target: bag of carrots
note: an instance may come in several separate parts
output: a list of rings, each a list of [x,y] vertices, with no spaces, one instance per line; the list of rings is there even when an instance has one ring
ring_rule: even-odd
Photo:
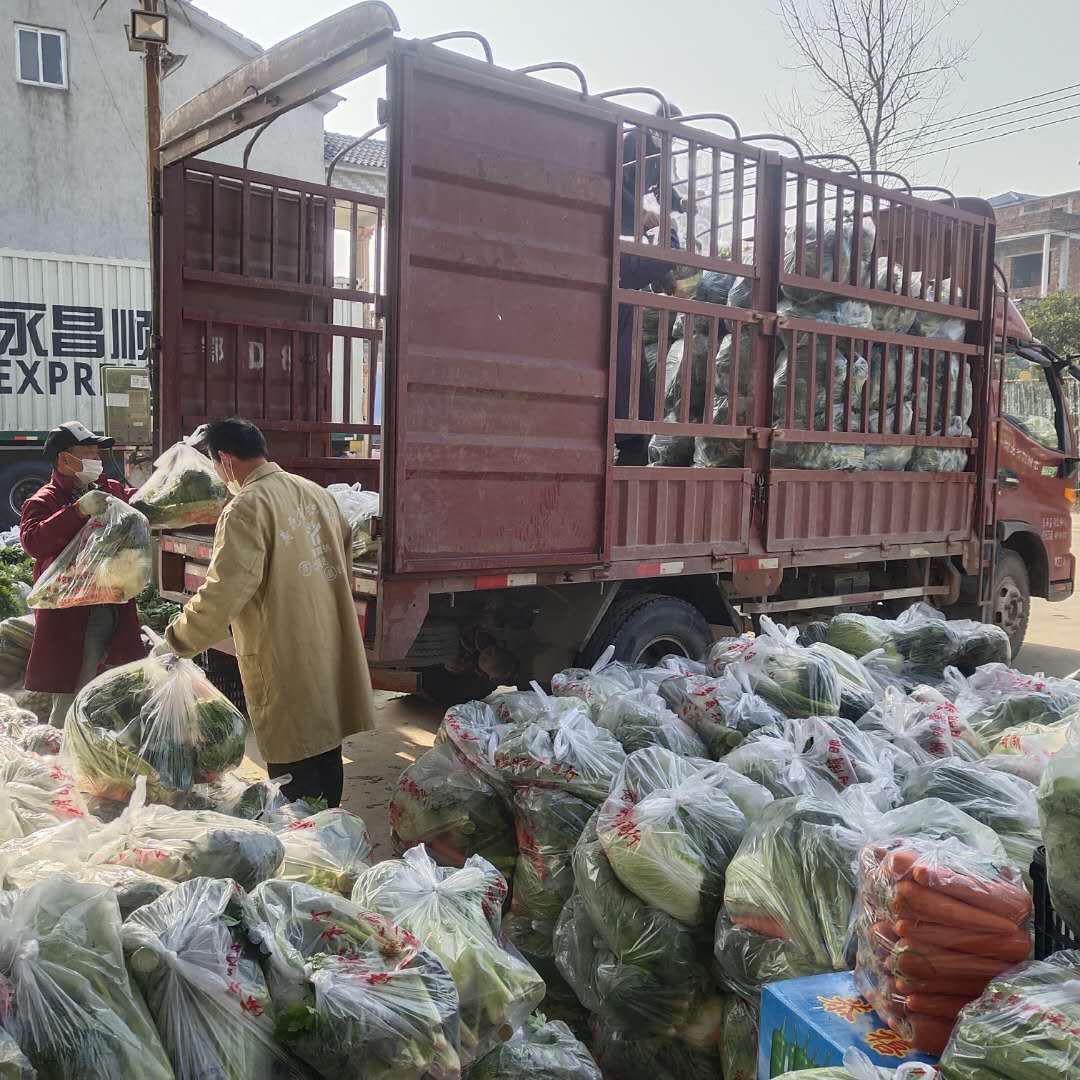
[[[860,853],[857,915],[856,984],[885,1022],[914,1048],[937,1055],[944,1049],[960,1010],[981,994],[990,981],[1028,957],[1031,950],[1030,922],[1033,906],[1019,868],[953,840],[906,839],[867,844]]]

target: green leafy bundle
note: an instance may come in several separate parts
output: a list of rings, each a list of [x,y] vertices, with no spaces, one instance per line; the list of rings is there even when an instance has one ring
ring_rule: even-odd
[[[577,1039],[566,1024],[560,1021],[547,1021],[542,1014],[536,1013],[508,1040],[484,1056],[465,1073],[465,1080],[601,1080],[600,1072],[585,1046]]]
[[[284,859],[275,876],[286,880],[299,881],[346,896],[350,894],[358,877],[368,869],[368,861],[372,848],[367,828],[362,819],[341,808],[329,808],[297,821],[292,821],[277,829],[276,833],[284,848]]]
[[[216,522],[228,500],[228,490],[217,474],[210,459],[190,445],[182,441],[173,445],[154,462],[154,471],[132,497],[131,505],[145,516],[152,527],[174,528],[200,524],[209,525]]]

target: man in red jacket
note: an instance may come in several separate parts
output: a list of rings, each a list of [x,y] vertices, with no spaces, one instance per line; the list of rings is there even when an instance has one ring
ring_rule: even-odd
[[[135,601],[120,605],[97,605],[35,611],[35,633],[25,679],[25,689],[56,694],[50,720],[54,726],[62,727],[75,694],[98,673],[99,667],[127,663],[145,655]],[[35,582],[90,519],[106,512],[108,494],[128,502],[135,490],[117,481],[102,477],[101,450],[113,446],[113,440],[98,436],[77,421],[69,421],[50,431],[44,446],[44,456],[53,464],[52,478],[22,505],[20,535],[23,548],[34,560],[33,574]]]

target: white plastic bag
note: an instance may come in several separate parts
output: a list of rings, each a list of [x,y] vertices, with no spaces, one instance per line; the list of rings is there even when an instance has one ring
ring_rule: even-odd
[[[327,486],[327,490],[335,499],[352,530],[352,557],[354,562],[362,561],[374,550],[376,543],[371,534],[371,521],[380,514],[380,495],[376,492],[362,490],[362,485],[358,483],[353,485],[333,484]]]
[[[131,506],[146,516],[151,527],[174,528],[195,525],[212,525],[217,521],[229,498],[228,490],[217,474],[210,459],[183,440],[171,447],[155,460],[153,473],[131,498]]]
[[[300,881],[348,896],[358,876],[367,869],[372,847],[366,825],[362,819],[341,808],[331,808],[302,819],[290,822],[275,831],[284,848],[284,859],[274,876],[288,880]]]

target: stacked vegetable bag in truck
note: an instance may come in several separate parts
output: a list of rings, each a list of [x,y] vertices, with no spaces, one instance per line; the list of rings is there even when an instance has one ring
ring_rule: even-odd
[[[666,653],[702,656],[717,627],[765,614],[920,600],[1002,624],[1018,648],[1031,594],[1062,598],[1073,589],[1065,485],[1075,447],[1067,415],[1057,411],[1057,450],[998,418],[1002,352],[1016,327],[994,321],[993,210],[980,200],[930,199],[850,170],[833,173],[789,147],[714,131],[718,121],[635,111],[618,95],[579,93],[426,43],[400,40],[386,6],[360,3],[299,36],[264,60],[284,92],[239,111],[236,88],[267,81],[241,68],[167,117],[162,143],[160,412],[162,445],[174,442],[209,417],[238,411],[261,425],[280,464],[324,483],[357,484],[380,499],[355,576],[356,599],[377,680],[406,686],[418,670],[430,690],[458,702],[504,682],[542,678],[613,643],[620,659],[654,661]],[[387,65],[388,199],[205,162],[190,155],[286,110],[305,92]],[[206,536],[165,533],[160,571],[164,590],[178,596],[198,586],[210,552]],[[1059,401],[1060,374],[1053,358],[1029,362]],[[645,208],[659,207],[655,236],[645,228]]]

